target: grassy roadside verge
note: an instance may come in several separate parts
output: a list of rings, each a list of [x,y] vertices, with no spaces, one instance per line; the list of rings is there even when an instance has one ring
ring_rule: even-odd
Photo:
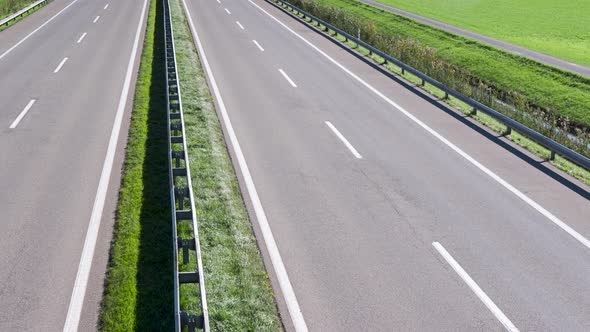
[[[481,112],[474,113],[470,106],[451,96],[447,98],[444,92],[436,87],[429,84],[421,85],[421,80],[417,77],[405,71],[393,64],[387,62],[384,66],[390,71],[401,77],[417,88],[425,91],[440,101],[445,103],[455,109],[461,111],[464,115],[469,116],[524,148],[550,162],[559,169],[565,172],[588,185],[590,185],[590,172],[560,156],[555,156],[555,160],[549,160],[552,152],[541,146],[520,133],[513,131],[509,134],[505,134],[506,128],[503,124],[491,117]],[[354,48],[359,53],[370,58],[377,63],[382,64],[384,59],[376,55],[371,53],[366,49],[362,47],[331,30],[328,31],[330,35],[349,47]],[[313,25],[323,30],[324,26],[317,23],[299,13],[293,13]]]
[[[165,95],[162,18],[162,4],[160,0],[151,0],[143,49],[135,94],[116,217],[114,236],[111,245],[110,258],[98,327],[102,331],[169,331],[174,329],[173,303],[172,247],[170,242],[171,234],[168,180],[166,101]]]
[[[1,20],[21,10],[38,0],[0,0],[0,20]],[[9,27],[35,12],[39,9],[43,7],[43,6],[38,6],[26,13],[21,16],[12,22],[6,25],[0,26],[0,31],[4,30]]]
[[[234,171],[224,140],[222,131],[192,37],[182,5],[181,0],[170,0],[171,16],[173,25],[178,68],[183,102],[183,108],[195,202],[199,223],[199,234],[201,242],[211,329],[215,331],[276,331],[282,329],[272,290],[262,261]],[[184,296],[181,303],[192,311],[198,311],[197,292],[195,287],[193,296]]]
[[[530,127],[582,153],[590,155],[590,149],[584,144],[576,144],[566,138],[564,132],[569,132],[590,142],[590,78],[585,77],[544,65],[531,60],[406,18],[353,0],[288,0],[294,5],[356,36],[359,31],[363,40],[386,52],[454,89],[510,116]],[[515,106],[518,112],[503,103]],[[563,129],[558,133],[555,128]]]

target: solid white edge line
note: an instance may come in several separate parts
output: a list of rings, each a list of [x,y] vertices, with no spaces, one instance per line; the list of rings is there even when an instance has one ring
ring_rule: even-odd
[[[255,214],[275,272],[289,312],[293,324],[296,331],[301,332],[307,332],[308,329],[282,259],[267,218],[245,159],[215,79],[211,69],[201,42],[185,0],[182,0],[192,33],[197,46],[201,61],[209,79],[214,96],[219,106],[219,110],[221,114],[223,123],[226,129],[247,189]]]
[[[247,0],[252,4],[305,43],[339,68],[403,114],[454,151],[490,177],[547,218],[581,243],[590,250],[590,241],[582,235],[573,229],[547,210],[510,184],[455,145],[402,107],[396,103],[334,59],[272,15],[251,0]]]
[[[231,12],[226,8],[224,8],[227,13],[227,14],[231,14]]]
[[[79,0],[74,0],[69,4],[37,28],[23,38],[10,48],[0,55],[0,60],[4,57],[17,47],[42,28],[49,23],[67,9]]]
[[[260,51],[264,52],[264,48],[255,40],[253,40],[253,43],[258,47]]]
[[[297,86],[291,79],[282,69],[278,69],[279,71],[282,75],[289,83],[292,87],[297,88]]]
[[[91,268],[104,206],[113,165],[120,131],[122,125],[123,117],[131,85],[132,76],[134,72],[135,60],[139,45],[143,22],[145,17],[148,1],[144,0],[143,8],[140,17],[127,68],[126,74],[121,93],[109,141],[92,211],[75,281],[63,330],[65,332],[75,332],[78,328],[86,290]]]
[[[12,129],[16,128],[22,119],[31,108],[36,101],[35,99],[31,99],[29,102],[13,122],[10,126],[9,128]]]
[[[106,10],[109,6],[108,2],[104,7],[103,9]]]
[[[243,31],[245,29],[239,21],[236,21],[236,23]]]
[[[332,131],[344,144],[357,159],[362,159],[362,157],[360,154],[352,145],[340,132],[330,121],[325,121],[325,123]]]
[[[431,243],[434,247],[445,260],[477,296],[502,324],[508,331],[515,332],[519,331],[516,327],[488,296],[459,264],[438,241]]]
[[[100,16],[96,16],[96,17],[93,21],[93,23],[95,23],[99,20]]]
[[[61,69],[68,59],[68,57],[65,57],[59,64],[55,69],[53,73],[58,73]]]
[[[81,43],[81,42],[85,37],[87,34],[85,31],[77,41],[78,44]]]

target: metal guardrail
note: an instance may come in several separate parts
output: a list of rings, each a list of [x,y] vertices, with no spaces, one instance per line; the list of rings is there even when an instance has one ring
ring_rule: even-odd
[[[166,80],[169,170],[170,192],[172,216],[172,234],[174,262],[174,299],[175,331],[179,332],[186,328],[191,332],[198,328],[209,331],[209,322],[203,269],[198,232],[196,213],[189,163],[184,121],[182,109],[182,102],[179,83],[172,25],[171,25],[169,1],[164,0],[165,61],[166,65]],[[201,310],[201,315],[190,314],[180,309],[180,284],[198,283],[199,287]],[[188,272],[179,272],[179,251],[182,251],[182,264],[186,266],[190,261],[190,251],[195,251],[196,261],[196,271]],[[177,235],[179,223],[189,223],[192,228],[192,238],[185,239]]]
[[[27,13],[31,10],[39,6],[43,6],[43,5],[52,0],[39,0],[14,14],[2,20],[0,20],[0,27],[6,25]]]
[[[472,107],[474,112],[480,111],[490,116],[500,122],[507,127],[507,134],[514,130],[520,133],[551,151],[551,160],[553,160],[556,154],[590,171],[590,159],[553,140],[534,130],[495,110],[448,87],[442,83],[430,77],[414,68],[383,52],[342,30],[298,8],[283,0],[265,0],[296,18],[301,19],[291,11],[304,16],[324,26],[324,32],[331,30],[362,47],[384,59],[383,65],[389,62],[401,68],[402,72],[406,71],[421,79],[423,85],[427,82],[432,85],[445,92],[446,96],[452,96]],[[288,12],[282,7],[286,7],[290,10]]]

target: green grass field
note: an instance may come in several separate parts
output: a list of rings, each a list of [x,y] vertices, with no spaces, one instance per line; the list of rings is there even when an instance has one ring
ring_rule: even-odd
[[[459,27],[548,54],[584,65],[590,65],[590,1],[584,0],[483,0],[376,0],[382,3]]]

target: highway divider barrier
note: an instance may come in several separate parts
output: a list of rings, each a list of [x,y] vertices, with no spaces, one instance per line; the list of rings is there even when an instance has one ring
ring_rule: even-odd
[[[209,332],[209,321],[202,260],[198,233],[198,229],[190,171],[181,96],[174,43],[174,38],[170,15],[170,8],[168,0],[164,0],[164,14],[166,77],[168,141],[169,178],[170,186],[172,233],[172,240],[174,260],[174,299],[175,331],[180,332],[186,329],[190,332],[200,329]],[[201,312],[196,314],[181,310],[180,303],[180,284],[199,284],[200,306]],[[189,228],[191,235],[185,238],[181,237],[179,233],[185,234]],[[192,251],[197,261],[190,260]],[[179,271],[181,267],[189,272]],[[179,262],[179,254],[183,256]],[[190,268],[194,262],[193,269]]]

